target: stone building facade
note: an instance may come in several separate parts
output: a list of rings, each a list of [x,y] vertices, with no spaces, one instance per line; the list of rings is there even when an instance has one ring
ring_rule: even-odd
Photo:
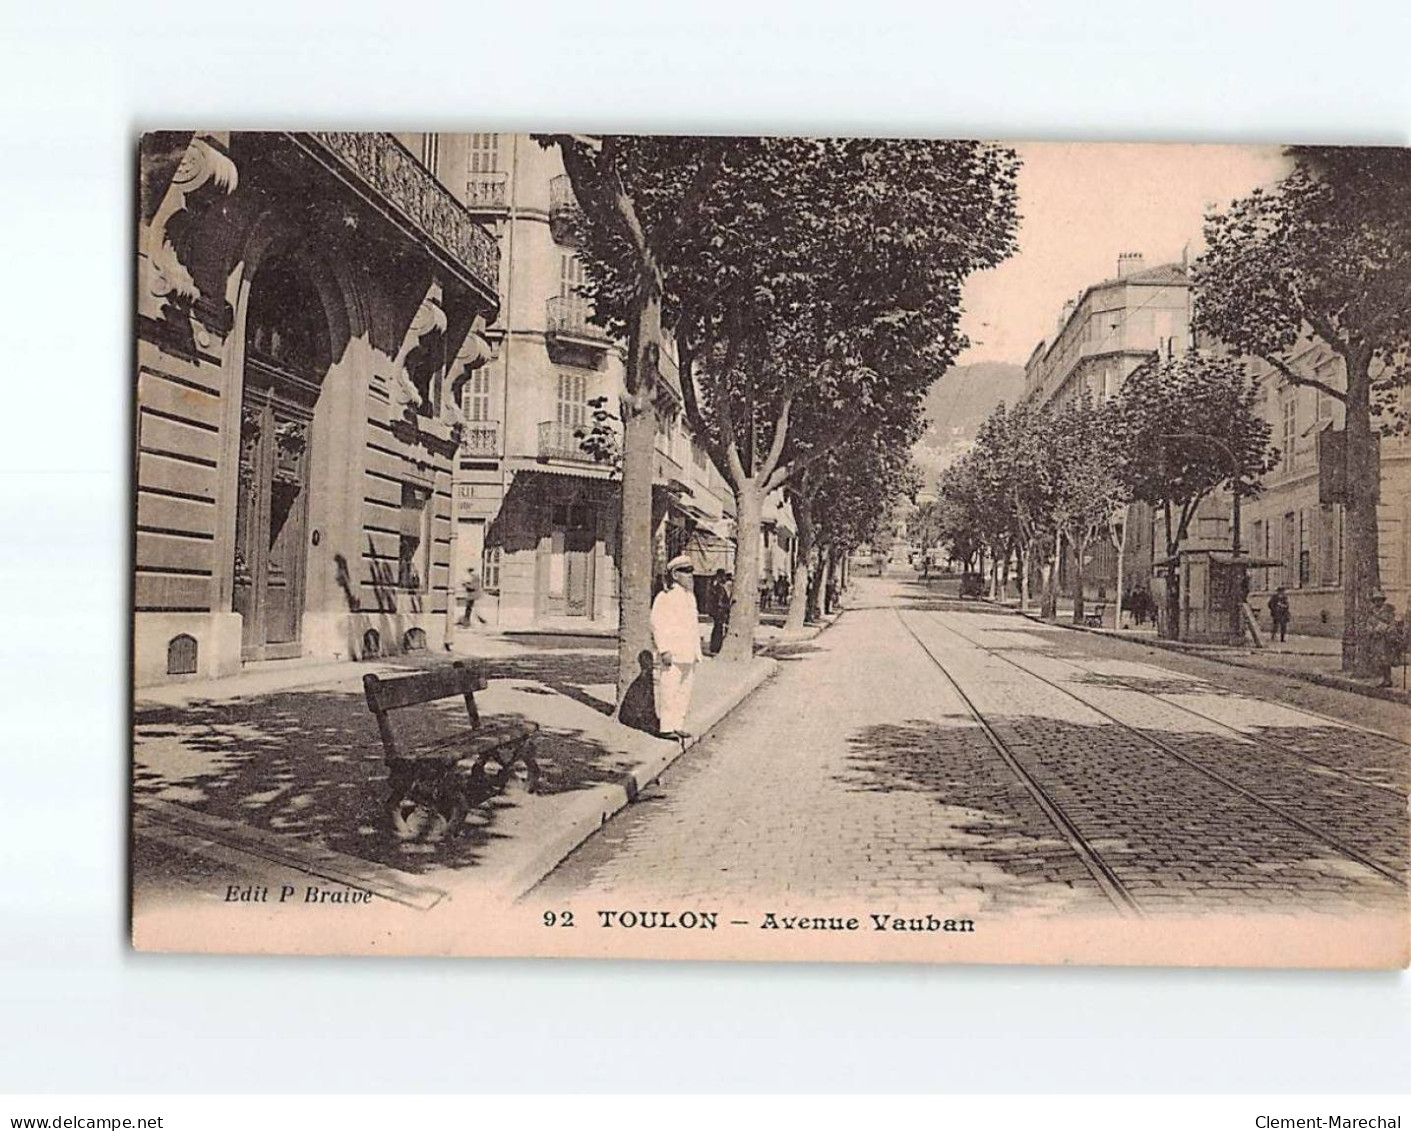
[[[1342,634],[1345,528],[1344,508],[1329,488],[1331,467],[1342,458],[1337,443],[1344,425],[1343,403],[1319,389],[1294,385],[1261,361],[1250,360],[1246,363],[1259,385],[1260,407],[1280,456],[1275,467],[1263,477],[1260,496],[1242,502],[1242,542],[1247,553],[1282,564],[1250,571],[1251,603],[1263,611],[1273,590],[1283,584],[1290,598],[1291,632],[1336,637]],[[1381,479],[1378,512],[1379,571],[1382,591],[1402,614],[1411,600],[1411,439],[1390,434],[1380,440]],[[1342,360],[1323,344],[1309,340],[1290,359],[1291,367],[1338,390],[1346,386]],[[1394,424],[1390,411],[1382,421]]]
[[[575,240],[576,201],[558,153],[523,134],[467,134],[469,209],[493,234],[501,253],[499,316],[485,328],[493,357],[463,385],[461,407],[467,422],[455,469],[453,576],[457,596],[472,579],[481,587],[474,614],[487,625],[511,629],[616,631],[619,494],[613,466],[584,449],[582,433],[594,424],[595,402],[615,417],[624,379],[624,349],[593,317],[592,305],[582,292],[584,269]],[[654,526],[658,568],[675,553],[692,553],[700,573],[733,565],[733,510],[728,487],[684,420],[679,378],[670,355],[664,357],[656,414]]]
[[[1058,406],[1087,395],[1097,402],[1115,397],[1133,370],[1156,355],[1179,355],[1192,347],[1189,277],[1184,263],[1169,263],[1147,268],[1140,253],[1125,253],[1119,257],[1115,276],[1094,284],[1064,306],[1053,335],[1036,347],[1025,366],[1025,403]],[[1150,507],[1136,502],[1127,508],[1126,542],[1123,552],[1123,589],[1128,592],[1136,584],[1152,584],[1155,562],[1165,554],[1153,525],[1155,518]],[[1117,551],[1108,539],[1099,537],[1089,549],[1090,559],[1085,568],[1085,587],[1090,597],[1114,595],[1117,577]],[[1220,517],[1216,503],[1203,506],[1193,523],[1192,533],[1198,540],[1224,537],[1228,520]],[[1071,595],[1070,565],[1065,554],[1060,571],[1060,590]]]
[[[251,662],[302,658],[352,658],[441,644],[447,632],[451,562],[452,477],[463,434],[461,387],[491,356],[483,330],[498,316],[499,248],[467,208],[464,141],[449,135],[412,135],[417,151],[387,133],[168,133],[141,138],[137,280],[134,657],[136,684],[230,674]]]

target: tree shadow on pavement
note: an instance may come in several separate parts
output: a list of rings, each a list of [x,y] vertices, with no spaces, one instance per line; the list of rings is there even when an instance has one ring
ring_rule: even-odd
[[[1407,832],[1405,797],[1374,790],[1274,751],[1252,746],[1235,734],[1148,729],[1180,754],[1240,787],[1235,789],[1156,749],[1144,749],[1140,739],[1121,727],[1020,714],[987,716],[987,721],[1049,798],[1145,905],[1153,909],[1328,910],[1405,905],[1405,883],[1393,884],[1339,848],[1339,842],[1404,878]],[[1057,879],[1076,884],[1089,875],[1070,846],[974,723],[959,718],[870,727],[851,737],[850,773],[841,779],[848,788],[873,792],[920,791],[948,811],[971,814],[957,826],[975,840],[940,848],[964,860],[983,862],[1014,876]],[[1300,731],[1299,741],[1317,743],[1316,728]]]
[[[434,845],[406,845],[391,838],[383,809],[387,794],[387,770],[376,722],[360,692],[318,689],[286,692],[240,700],[141,711],[135,722],[134,794],[159,797],[262,830],[321,843],[333,850],[410,871],[473,865],[496,836],[498,814],[519,804],[533,805],[538,796],[581,790],[603,782],[621,782],[629,769],[613,751],[574,728],[542,727],[536,740],[536,758],[542,770],[537,795],[514,792],[478,804],[461,834]],[[468,727],[464,707],[458,698],[396,712],[393,723],[399,745],[412,748]],[[523,718],[516,714],[496,712],[495,718]]]
[[[868,727],[849,738],[848,771],[836,779],[850,790],[885,793],[911,791],[925,794],[938,805],[967,815],[953,827],[959,835],[938,850],[960,860],[1000,871],[1022,883],[1060,882],[1102,898],[1098,886],[1019,780],[1000,763],[982,731],[977,726],[954,723],[943,725],[923,720],[909,720],[903,724],[884,724]]]

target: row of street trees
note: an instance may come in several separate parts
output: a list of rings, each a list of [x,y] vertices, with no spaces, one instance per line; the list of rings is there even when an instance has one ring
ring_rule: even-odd
[[[1001,404],[980,427],[974,448],[942,474],[935,511],[937,535],[969,569],[982,557],[990,562],[992,591],[1006,583],[1011,561],[1018,567],[1021,607],[1030,605],[1030,579],[1037,573],[1042,580],[1041,612],[1048,617],[1056,614],[1059,565],[1065,550],[1069,555],[1076,622],[1082,620],[1084,572],[1090,549],[1124,513],[1129,502],[1145,502],[1160,512],[1166,552],[1167,606],[1161,630],[1172,637],[1179,632],[1175,557],[1201,503],[1223,484],[1250,498],[1278,453],[1269,445],[1269,427],[1256,410],[1256,391],[1237,360],[1193,351],[1180,357],[1154,358],[1131,373],[1118,397],[1101,404],[1084,397],[1053,407],[1022,404],[1011,410]]]
[[[580,235],[596,318],[627,342],[625,392],[622,398],[619,701],[639,669],[638,655],[649,646],[652,455],[661,353],[668,334],[677,355],[687,419],[733,491],[737,527],[736,582],[724,657],[737,661],[751,656],[758,615],[759,531],[763,501],[785,488],[799,522],[800,560],[818,566],[810,578],[795,577],[790,620],[799,623],[844,548],[863,540],[907,476],[905,455],[917,433],[924,394],[965,344],[959,326],[961,285],[972,272],[996,264],[1014,250],[1016,154],[1004,147],[977,143],[850,139],[545,136],[540,143],[558,146],[582,211]]]
[[[1359,674],[1370,674],[1373,660],[1368,643],[1372,593],[1380,588],[1377,511],[1380,470],[1378,433],[1405,430],[1397,395],[1411,376],[1407,363],[1411,350],[1411,152],[1403,148],[1293,147],[1293,171],[1272,189],[1259,190],[1206,220],[1207,250],[1195,264],[1195,325],[1241,353],[1262,359],[1292,385],[1316,388],[1343,404],[1346,413],[1342,501],[1346,507],[1343,667]],[[1311,340],[1320,341],[1342,360],[1346,380],[1340,385],[1297,367],[1294,355]]]
[[[1345,413],[1336,499],[1345,506],[1343,668],[1370,675],[1372,594],[1381,587],[1377,512],[1380,478],[1379,436],[1407,429],[1402,393],[1411,378],[1411,152],[1397,147],[1290,147],[1291,170],[1282,180],[1206,217],[1205,250],[1193,265],[1194,329],[1232,356],[1260,358],[1289,385],[1315,388],[1342,404]],[[1261,461],[1219,427],[1220,418],[1185,408],[1193,389],[1207,405],[1246,400],[1247,384],[1242,365],[1205,360],[1140,370],[1151,405],[1167,404],[1165,419],[1154,410],[1144,430],[1124,433],[1129,455],[1119,477],[1130,497],[1154,502],[1166,511],[1168,556],[1174,552],[1211,476],[1223,458],[1225,482],[1239,481],[1244,495],[1256,490]],[[994,486],[972,465],[953,472],[944,506],[951,543],[966,558],[982,547],[993,555],[1021,545],[1046,550],[1058,526],[1043,482],[1011,494],[1005,518],[964,518],[970,492],[985,491],[995,499]],[[1342,381],[1300,367],[1298,357],[1311,343],[1322,343],[1341,361]],[[990,447],[1032,464],[1033,445],[992,443]],[[1015,478],[1004,466],[987,473],[1004,483]],[[1139,398],[1130,386],[1122,399],[1131,407]],[[1173,449],[1178,433],[1188,451]]]

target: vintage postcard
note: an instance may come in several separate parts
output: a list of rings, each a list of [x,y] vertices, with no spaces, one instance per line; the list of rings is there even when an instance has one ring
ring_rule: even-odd
[[[1408,792],[1411,719],[1405,656],[1411,585],[1411,151],[1391,148],[1020,143],[856,138],[167,131],[138,139],[133,516],[132,939],[145,951],[754,960],[1396,967],[1408,962]]]

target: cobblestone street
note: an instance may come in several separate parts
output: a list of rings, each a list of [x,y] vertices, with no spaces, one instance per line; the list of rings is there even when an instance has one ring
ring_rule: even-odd
[[[1411,711],[1325,688],[1290,694],[1288,681],[1034,622],[905,581],[860,579],[853,592],[853,607],[828,633],[788,654],[780,674],[663,776],[657,787],[580,848],[530,898],[550,902],[628,894],[681,905],[732,898],[925,902],[957,913],[1123,911],[1129,913],[1389,909],[1405,901],[1407,746],[1386,736],[1408,733]]]

